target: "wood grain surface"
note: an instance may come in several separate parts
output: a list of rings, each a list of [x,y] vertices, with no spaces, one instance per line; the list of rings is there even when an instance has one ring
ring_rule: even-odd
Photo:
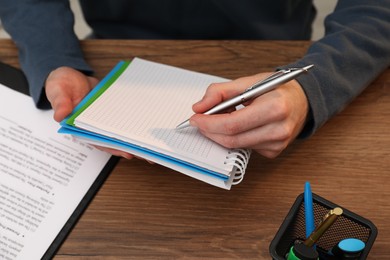
[[[379,233],[368,259],[390,259],[390,70],[388,69],[346,108],[326,124],[310,139],[296,141],[277,159],[266,159],[256,154],[252,155],[244,181],[229,191],[219,189],[158,165],[152,165],[137,159],[120,161],[60,249],[55,259],[59,260],[72,259],[270,259],[269,246],[290,208],[298,195],[302,193],[305,181],[311,182],[313,192],[372,221],[378,228]],[[261,72],[272,71],[275,67],[293,62],[304,54],[311,42],[291,41],[195,41],[87,40],[81,42],[87,60],[95,70],[98,77],[103,77],[119,60],[129,60],[136,56],[151,60],[232,79]],[[0,40],[0,61],[18,66],[16,47],[10,40]]]

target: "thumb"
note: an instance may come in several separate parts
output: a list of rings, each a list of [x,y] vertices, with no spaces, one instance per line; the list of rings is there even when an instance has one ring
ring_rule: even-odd
[[[229,81],[231,82],[218,83],[214,83],[209,86],[201,100],[194,104],[192,108],[195,113],[202,113],[210,109],[220,103],[240,93],[240,89],[235,85],[237,85],[235,81]]]
[[[212,107],[216,104],[221,101],[223,97],[222,97],[220,92],[217,89],[216,85],[218,85],[218,83],[214,83],[209,86],[201,100],[194,104],[192,108],[195,113],[201,113],[207,110]]]
[[[218,104],[222,102],[238,95],[242,93],[246,89],[253,84],[261,79],[263,79],[271,73],[260,73],[252,76],[242,77],[231,81],[220,83],[214,83],[209,86],[206,91],[202,99],[198,102],[194,104],[192,108],[195,113],[202,113],[210,109]]]

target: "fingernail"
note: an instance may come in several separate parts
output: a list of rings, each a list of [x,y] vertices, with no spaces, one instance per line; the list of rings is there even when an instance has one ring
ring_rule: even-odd
[[[190,119],[189,122],[191,126],[196,127],[197,127],[197,124],[195,120]]]

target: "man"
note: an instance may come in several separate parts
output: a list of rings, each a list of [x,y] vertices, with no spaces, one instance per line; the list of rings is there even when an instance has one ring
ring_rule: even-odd
[[[265,77],[267,72],[238,79],[227,83],[211,85],[202,100],[192,107],[196,113],[189,122],[209,138],[227,147],[248,147],[269,158],[277,157],[297,136],[304,138],[311,135],[329,119],[342,109],[390,65],[390,0],[367,1],[363,0],[340,0],[333,13],[328,16],[325,22],[326,36],[313,44],[302,58],[284,67],[302,67],[312,63],[316,66],[307,74],[255,99],[242,110],[224,114],[206,116],[199,114],[220,102],[241,92],[254,82]],[[114,0],[80,0],[85,18],[93,30],[93,37],[102,38],[153,39],[248,39],[301,40],[310,38],[311,24],[315,16],[315,11],[311,0],[278,0],[270,1],[248,0],[241,1],[231,0]],[[15,41],[20,51],[20,61],[29,81],[31,94],[38,107],[55,109],[54,119],[60,122],[73,108],[93,87],[98,81],[92,76],[92,70],[85,61],[73,30],[73,17],[67,0],[46,1],[40,0],[0,0],[0,16],[6,29]],[[117,151],[110,152],[128,158],[133,156]]]

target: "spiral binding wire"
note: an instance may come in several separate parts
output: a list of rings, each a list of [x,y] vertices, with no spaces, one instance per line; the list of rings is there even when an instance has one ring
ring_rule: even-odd
[[[230,151],[226,158],[225,164],[232,166],[233,166],[233,170],[232,174],[234,175],[232,182],[232,186],[238,184],[243,180],[246,168],[249,162],[251,151],[250,149],[236,149]]]

